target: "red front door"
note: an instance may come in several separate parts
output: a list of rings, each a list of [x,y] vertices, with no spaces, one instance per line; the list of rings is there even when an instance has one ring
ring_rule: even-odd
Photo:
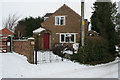
[[[49,33],[44,33],[44,49],[49,49],[50,44],[49,46],[50,43],[49,40]]]

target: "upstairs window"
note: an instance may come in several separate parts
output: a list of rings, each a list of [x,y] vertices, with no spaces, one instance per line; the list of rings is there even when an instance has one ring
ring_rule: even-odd
[[[55,16],[55,25],[65,25],[65,16]]]

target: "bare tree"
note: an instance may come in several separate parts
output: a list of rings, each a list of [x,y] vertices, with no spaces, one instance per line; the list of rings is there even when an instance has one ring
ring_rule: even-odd
[[[18,25],[15,27],[15,34],[16,34],[15,38],[22,39],[20,38],[25,37],[26,33],[26,26],[20,24],[16,24]]]
[[[19,17],[15,14],[9,14],[8,18],[5,19],[5,21],[3,21],[3,26],[11,30],[12,31],[14,31],[15,26],[17,25],[18,21],[20,18],[21,17]]]

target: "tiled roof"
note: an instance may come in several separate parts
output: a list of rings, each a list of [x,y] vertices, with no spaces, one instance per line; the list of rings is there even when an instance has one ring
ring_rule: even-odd
[[[3,28],[5,29],[0,30],[0,34],[3,34],[14,35],[14,33],[8,29],[7,28]]]
[[[48,13],[43,17],[49,17],[54,13]]]

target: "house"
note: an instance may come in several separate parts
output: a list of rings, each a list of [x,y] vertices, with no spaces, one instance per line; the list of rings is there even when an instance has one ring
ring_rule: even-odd
[[[2,41],[6,41],[9,35],[10,36],[14,36],[14,33],[8,29],[6,28],[2,28],[4,29],[0,30],[0,40]]]
[[[9,45],[11,44],[6,41],[8,41],[8,37],[11,36],[13,37],[14,35],[14,33],[8,29],[6,28],[2,28],[4,29],[0,30],[0,52],[3,52],[1,53],[9,51],[8,49],[8,45]]]
[[[37,43],[36,48],[39,50],[51,50],[54,45],[57,44],[63,44],[68,45],[72,47],[72,46],[74,43],[78,43],[80,41],[81,33],[81,16],[71,9],[71,8],[64,4],[64,5],[57,10],[53,13],[48,13],[44,16],[44,20],[46,20],[42,23],[40,24],[43,26],[33,31],[34,36],[36,40],[36,45]],[[87,33],[88,26],[88,22],[85,18],[85,33]]]

